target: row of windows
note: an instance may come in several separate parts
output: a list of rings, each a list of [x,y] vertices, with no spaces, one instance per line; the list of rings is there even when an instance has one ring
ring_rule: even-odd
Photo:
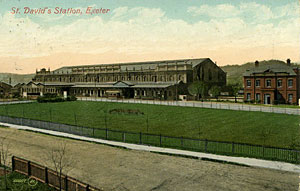
[[[255,99],[256,101],[260,101],[261,100],[261,96],[260,93],[256,93],[255,95]],[[288,94],[288,102],[291,103],[292,103],[293,99],[293,94]],[[249,102],[251,99],[251,93],[247,93],[246,98]],[[270,94],[265,94],[265,98],[267,96],[270,96]]]
[[[266,87],[272,87],[272,83],[271,79],[266,79],[265,83],[266,85]],[[288,82],[288,86],[289,88],[293,87],[293,79],[289,79]],[[278,79],[277,82],[277,87],[282,87],[282,79]],[[260,80],[255,80],[255,87],[260,87],[261,83],[260,85]],[[246,83],[247,87],[251,87],[251,80],[247,80]]]
[[[45,89],[43,88],[23,88],[23,92],[37,92],[35,93],[41,92]],[[57,93],[60,91],[53,88],[47,88],[46,87],[45,92],[50,93]]]
[[[156,82],[157,80],[161,81],[165,81],[184,80],[184,76],[182,75],[177,75],[179,76],[174,75],[162,76],[132,76],[128,75],[130,76],[116,76],[110,77],[112,76],[102,77],[90,77],[72,78],[49,78],[45,80],[47,81],[56,82],[54,81],[63,82],[98,82],[115,81],[122,80],[122,81],[126,80],[131,81],[133,80],[138,81],[149,81]]]
[[[76,88],[73,92],[76,94],[80,94],[84,93],[93,95],[94,93],[94,91],[92,90],[87,90],[89,89],[83,90],[76,90]],[[144,90],[136,90],[136,96],[147,96],[147,92]],[[163,92],[159,91],[158,92],[156,91],[152,91],[152,95],[161,94],[163,94]],[[167,95],[168,92],[169,96],[172,96],[172,91],[164,91],[164,94]],[[98,92],[102,95],[106,94],[105,93],[105,90],[101,90],[101,92]]]

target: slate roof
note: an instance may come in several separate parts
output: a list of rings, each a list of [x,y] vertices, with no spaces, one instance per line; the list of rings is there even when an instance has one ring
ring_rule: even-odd
[[[255,67],[248,69],[244,72],[243,76],[251,76],[255,74],[273,73],[285,73],[291,76],[298,75],[294,72],[293,68],[294,68],[293,66],[289,66],[285,64],[275,64],[271,65],[266,65]]]
[[[162,66],[165,65],[169,65],[183,64],[183,63],[191,65],[194,67],[203,62],[207,60],[211,60],[208,58],[198,58],[196,59],[189,59],[169,60],[155,61],[139,62],[123,63],[105,64],[87,65],[73,66],[69,66],[63,67],[53,71],[52,73],[56,73],[60,72],[67,73],[72,73],[72,68],[82,68],[97,67],[101,66],[101,67],[105,66],[104,67],[120,66],[122,71],[131,70],[129,71],[135,70],[139,71],[140,70],[154,70],[157,66],[158,65]]]

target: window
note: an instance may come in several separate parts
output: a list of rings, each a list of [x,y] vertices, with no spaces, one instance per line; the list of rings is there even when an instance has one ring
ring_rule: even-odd
[[[180,74],[178,77],[179,82],[181,79],[182,81],[182,76]]]
[[[251,99],[251,93],[247,93],[247,98],[246,98],[249,102]]]
[[[251,80],[247,80],[246,83],[247,83],[247,87],[251,87]]]
[[[271,87],[271,80],[269,79],[267,80],[266,81],[266,85],[267,87]]]
[[[277,87],[282,87],[282,81],[283,80],[279,79],[277,81]]]
[[[289,79],[288,82],[288,87],[293,87],[293,79]]]
[[[257,93],[256,96],[256,101],[260,101],[260,93]]]
[[[288,94],[288,102],[291,103],[292,103],[293,99],[293,94]]]
[[[256,87],[260,87],[260,80],[256,80],[255,85]]]

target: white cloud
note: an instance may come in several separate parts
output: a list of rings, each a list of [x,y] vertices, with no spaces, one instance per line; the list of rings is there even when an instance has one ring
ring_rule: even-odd
[[[236,16],[239,14],[239,10],[234,6],[229,4],[220,4],[216,6],[203,5],[199,7],[194,7],[196,6],[190,7],[188,8],[188,12],[195,16],[199,16],[197,15],[204,16],[208,16],[214,18],[224,18]]]
[[[280,18],[286,16],[291,17],[295,17],[295,16],[299,17],[300,13],[300,8],[299,3],[295,2],[273,8],[271,8],[268,6],[254,2],[250,2],[244,3],[243,2],[238,5],[234,6],[230,4],[220,4],[216,6],[203,5],[199,7],[192,6],[188,8],[187,12],[192,14],[194,16],[207,16],[210,18],[227,18],[238,17],[243,18],[250,21],[256,22],[265,21],[276,18]]]
[[[270,23],[251,23],[247,22],[247,18],[240,16],[241,9],[245,12],[257,9],[253,12],[249,13],[252,18],[263,19],[272,17],[268,7],[258,7],[255,3],[243,4],[237,8],[230,5],[220,5],[216,8],[225,10],[220,17],[213,17],[209,20],[200,20],[194,23],[189,23],[180,19],[169,19],[162,10],[157,8],[153,9],[140,7],[135,8],[121,7],[113,10],[111,19],[105,20],[99,16],[91,17],[81,17],[69,24],[52,26],[46,30],[36,23],[27,18],[16,18],[15,16],[7,14],[0,17],[0,56],[38,56],[61,52],[100,53],[115,51],[128,54],[133,53],[178,52],[188,49],[194,50],[203,49],[216,49],[224,47],[231,47],[270,46],[275,43],[279,44],[283,42],[292,46],[298,46],[298,41],[294,40],[299,33],[300,28],[299,23],[296,18],[290,18],[283,20],[278,24]],[[192,7],[188,9],[190,13],[195,12]],[[259,13],[264,10],[264,14]],[[214,10],[214,13],[219,11]]]

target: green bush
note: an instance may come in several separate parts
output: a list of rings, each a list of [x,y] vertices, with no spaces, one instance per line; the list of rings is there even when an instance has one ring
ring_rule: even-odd
[[[66,101],[61,97],[49,97],[39,96],[37,99],[37,100],[39,103],[54,102],[61,102]]]
[[[55,102],[73,101],[75,101],[78,99],[74,96],[69,96],[65,99],[61,97],[59,97],[55,94],[46,94],[43,96],[39,96],[37,99],[38,102],[40,103]]]
[[[66,100],[67,101],[76,101],[78,99],[76,97],[72,95],[73,96],[68,96]]]

